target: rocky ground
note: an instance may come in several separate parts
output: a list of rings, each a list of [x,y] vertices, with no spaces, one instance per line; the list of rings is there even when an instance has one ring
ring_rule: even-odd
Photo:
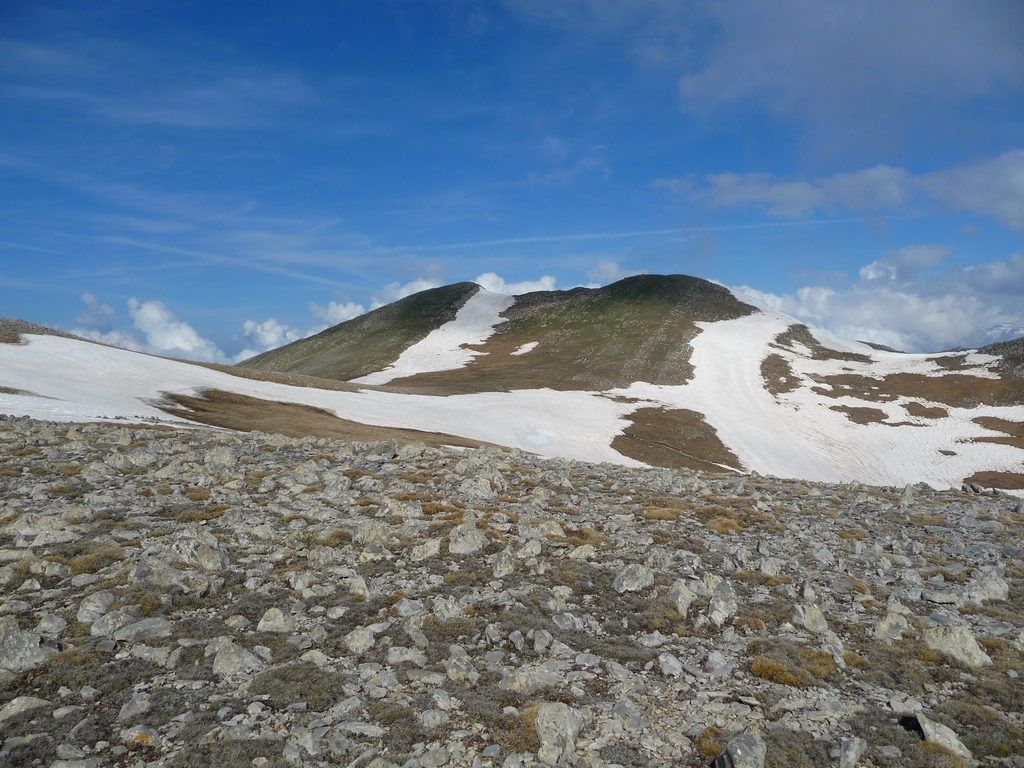
[[[707,766],[737,766],[1024,766],[1024,564],[1019,547],[1024,511],[1017,498],[981,492],[835,485],[547,460],[517,451],[473,450],[107,424],[53,424],[0,416],[0,764],[23,766],[423,766]]]

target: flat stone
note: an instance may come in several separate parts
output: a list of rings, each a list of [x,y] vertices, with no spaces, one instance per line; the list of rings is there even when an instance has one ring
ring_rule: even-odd
[[[155,617],[146,619],[129,624],[117,630],[113,634],[114,639],[120,642],[137,643],[171,636],[172,624],[167,618]]]
[[[0,723],[4,722],[23,714],[52,706],[52,703],[48,700],[32,696],[19,696],[10,701],[0,709]]]

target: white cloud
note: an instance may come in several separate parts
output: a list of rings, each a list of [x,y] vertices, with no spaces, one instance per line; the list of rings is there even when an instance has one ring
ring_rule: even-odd
[[[546,275],[535,281],[523,281],[515,283],[508,283],[494,272],[480,274],[474,281],[484,289],[493,293],[508,295],[516,295],[538,291],[550,291],[555,290],[556,280],[553,276]]]
[[[805,286],[791,294],[777,295],[742,286],[734,290],[763,304],[844,338],[874,342],[911,352],[930,352],[959,347],[975,347],[1016,335],[1024,325],[1024,256],[1016,253],[1004,260],[971,267],[955,266],[937,273],[920,274],[919,269],[939,266],[952,253],[942,246],[923,245],[904,248],[861,269],[861,282],[841,290],[819,286]]]
[[[260,324],[252,320],[246,320],[243,326],[244,335],[249,341],[252,346],[247,347],[233,357],[232,362],[236,363],[300,339],[303,335],[301,331],[280,323],[273,317]]]
[[[597,262],[599,263],[587,272],[587,277],[592,281],[600,285],[604,285],[612,283],[627,277],[633,276],[639,274],[645,274],[646,270],[635,271],[622,269],[617,262],[609,260]],[[599,287],[589,285],[586,287]]]
[[[953,255],[953,251],[947,247],[939,245],[913,245],[901,249],[887,257],[868,264],[860,270],[860,277],[865,280],[887,279],[894,280],[898,279],[905,280],[913,279],[922,268],[933,267]]]
[[[75,318],[75,322],[85,329],[98,332],[102,334],[110,332],[117,319],[117,314],[113,307],[98,300],[93,294],[87,292],[82,295],[81,299],[85,306]]]
[[[684,179],[660,179],[653,182],[652,187],[667,189],[688,199],[715,207],[757,206],[774,216],[794,218],[808,217],[820,211],[829,212],[842,208],[864,213],[902,210],[916,202],[937,201],[956,211],[966,211],[991,217],[1014,229],[1024,229],[1024,150],[1013,149],[997,157],[984,159],[923,175],[915,175],[902,168],[880,165],[860,171],[810,179],[780,179],[765,173],[724,173]]]
[[[103,332],[93,329],[81,328],[72,328],[70,333],[96,342],[133,351],[146,351],[130,331],[114,330]]]
[[[966,3],[955,0],[868,0],[864,2],[787,0],[737,0],[733,2],[695,2],[701,27],[713,30],[708,50],[702,52],[700,67],[681,77],[679,85],[683,109],[709,115],[734,105],[753,106],[773,115],[796,119],[815,130],[811,138],[841,144],[887,141],[925,119],[956,115],[956,108],[972,100],[1024,85],[1024,49],[1019,42],[1024,31],[1024,8],[1018,3],[996,0]]]
[[[376,309],[385,305],[419,292],[441,286],[439,281],[428,278],[421,278],[402,285],[398,282],[394,282],[383,287],[380,292],[372,297],[371,309]]]
[[[854,173],[842,173],[810,180],[780,180],[767,173],[750,173],[746,174],[724,173],[704,176],[702,184],[694,180],[664,179],[655,181],[653,186],[668,188],[696,201],[705,202],[713,207],[730,207],[742,205],[753,205],[764,208],[770,215],[795,218],[810,216],[820,210],[830,211],[839,206],[862,212],[890,210],[900,207],[909,200],[912,190],[912,176],[903,169],[880,165]]]
[[[1024,150],[1014,149],[994,158],[987,158],[925,176],[920,182],[922,189],[928,194],[956,210],[964,210],[990,216],[1015,229],[1024,229]]]
[[[226,362],[226,357],[212,341],[203,338],[186,322],[180,320],[160,301],[140,302],[133,296],[128,302],[129,313],[134,322],[135,328],[145,336],[145,350],[152,353],[206,362]]]
[[[324,328],[344,322],[365,313],[365,309],[363,305],[352,302],[346,302],[342,303],[331,301],[325,308],[313,302],[309,302],[309,311],[312,316],[324,324]]]

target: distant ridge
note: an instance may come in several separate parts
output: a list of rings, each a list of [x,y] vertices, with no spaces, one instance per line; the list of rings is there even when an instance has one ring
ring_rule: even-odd
[[[89,341],[78,336],[48,327],[17,319],[0,317],[0,343],[20,343],[22,335],[47,335],[78,340]]]

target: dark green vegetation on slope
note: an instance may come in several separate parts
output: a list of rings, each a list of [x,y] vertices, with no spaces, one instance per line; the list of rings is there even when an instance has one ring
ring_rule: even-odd
[[[685,383],[692,375],[690,341],[700,332],[695,323],[734,319],[757,311],[736,299],[727,289],[701,279],[679,275],[642,275],[624,279],[603,288],[531,293],[516,297],[515,304],[502,315],[507,319],[484,344],[472,348],[483,353],[464,369],[412,376],[392,382],[390,386],[420,393],[445,394],[547,387],[560,390],[606,390],[639,381],[668,385]],[[538,345],[523,355],[511,354],[530,341]]]
[[[283,373],[294,373],[346,381],[380,370],[395,361],[405,349],[423,339],[432,331],[455,318],[458,311],[480,288],[476,283],[464,282],[420,292],[328,329],[314,336],[262,354],[240,363],[240,367]]]

